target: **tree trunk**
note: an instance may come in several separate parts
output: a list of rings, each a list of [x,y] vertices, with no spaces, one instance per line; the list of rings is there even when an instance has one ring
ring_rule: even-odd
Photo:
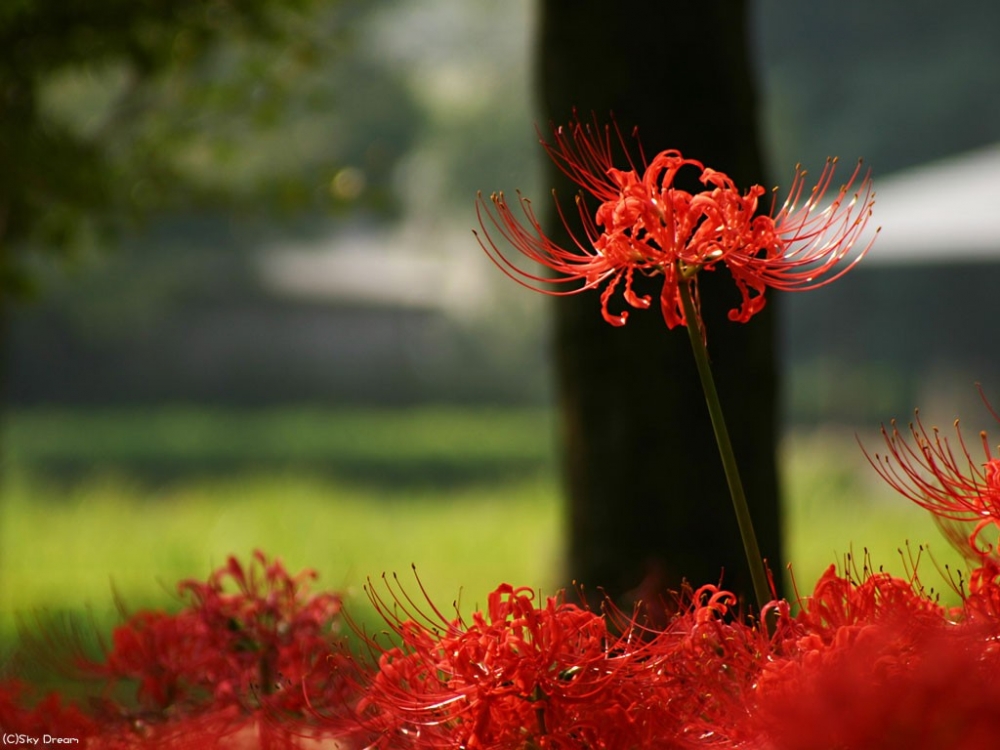
[[[603,321],[596,292],[554,300],[557,388],[570,512],[569,574],[592,592],[599,586],[617,600],[660,595],[688,580],[693,586],[720,581],[752,603],[752,589],[735,518],[685,330],[667,330],[656,303],[647,311],[634,311],[624,328],[613,328]],[[566,124],[575,106],[583,120],[595,113],[603,123],[611,112],[626,134],[636,125],[647,156],[671,147],[731,176],[742,189],[764,182],[755,116],[755,93],[748,47],[746,7],[740,0],[678,2],[542,0],[539,61],[540,88],[544,117]],[[730,323],[726,314],[740,299],[726,270],[698,277],[710,356],[762,550],[772,567],[782,565],[776,461],[777,430],[774,296],[749,324]],[[568,207],[576,189],[550,164],[544,184],[553,186]],[[550,210],[546,227],[554,238],[565,237],[557,217]],[[643,279],[636,291],[658,297],[658,279]],[[698,183],[679,186],[696,192]]]

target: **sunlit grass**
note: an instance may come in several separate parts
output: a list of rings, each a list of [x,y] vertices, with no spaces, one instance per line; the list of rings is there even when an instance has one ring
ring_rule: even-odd
[[[882,481],[869,463],[855,435],[846,431],[821,430],[811,433],[789,434],[785,439],[782,452],[786,502],[784,522],[786,550],[798,586],[803,594],[808,593],[819,576],[833,562],[842,567],[849,553],[860,571],[866,556],[874,569],[884,569],[896,575],[908,575],[908,560],[920,556],[919,574],[923,583],[941,593],[944,598],[955,600],[956,595],[937,571],[948,566],[954,571],[964,571],[967,565],[944,538],[930,514],[896,493]],[[871,454],[885,449],[876,429],[859,439]]]
[[[563,514],[552,449],[550,415],[537,411],[420,410],[404,412],[309,413],[301,410],[225,414],[181,410],[148,414],[59,412],[15,415],[6,435],[12,458],[4,464],[0,521],[0,628],[9,635],[15,613],[49,610],[92,611],[101,623],[113,617],[112,585],[128,606],[176,607],[175,586],[181,578],[203,578],[231,554],[247,557],[257,547],[283,559],[292,571],[311,566],[321,574],[317,585],[363,599],[360,589],[368,578],[397,572],[406,588],[414,590],[413,564],[432,598],[446,605],[460,595],[466,612],[502,580],[552,591],[562,583]],[[896,550],[929,542],[936,563],[963,567],[926,514],[896,495],[879,481],[850,433],[818,432],[787,436],[783,449],[786,551],[803,594],[830,563],[842,563],[847,552],[899,574],[906,569]],[[944,588],[930,560],[923,560],[920,571],[927,585]],[[220,472],[217,457],[228,457]]]
[[[433,597],[447,604],[461,594],[465,603],[483,602],[485,594],[503,580],[553,591],[562,551],[558,492],[549,478],[530,477],[492,487],[386,494],[309,476],[251,474],[234,479],[185,482],[155,492],[119,477],[105,476],[80,483],[64,495],[31,483],[6,494],[2,524],[4,558],[0,578],[3,612],[28,612],[36,608],[81,609],[89,605],[102,620],[112,605],[111,585],[130,606],[171,606],[175,582],[186,577],[203,578],[232,553],[245,558],[256,548],[283,559],[292,572],[308,566],[320,572],[319,586],[358,595],[367,578],[396,573],[414,589],[412,565]]]

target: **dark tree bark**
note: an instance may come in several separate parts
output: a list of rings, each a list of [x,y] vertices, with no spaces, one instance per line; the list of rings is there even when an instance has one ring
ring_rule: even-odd
[[[554,300],[557,382],[570,512],[569,574],[592,592],[598,585],[619,600],[677,590],[684,579],[696,586],[720,581],[752,603],[752,590],[738,530],[686,333],[667,330],[656,302],[649,311],[633,311],[625,328],[612,328],[602,318],[596,292]],[[594,114],[604,123],[611,112],[626,134],[636,125],[647,156],[671,147],[729,174],[741,188],[764,183],[756,122],[754,83],[747,40],[747,12],[742,0],[700,0],[696,2],[542,0],[539,62],[540,88],[544,117],[566,124],[575,107],[583,120]],[[730,323],[726,315],[740,300],[727,271],[700,274],[699,282],[710,356],[764,556],[776,567],[782,564],[776,460],[777,431],[774,296],[749,324]],[[576,189],[550,164],[544,184],[555,185],[561,200],[569,206]],[[637,290],[658,297],[659,283],[654,277]],[[551,211],[546,226],[558,238],[563,229]],[[679,185],[696,192],[698,183]]]

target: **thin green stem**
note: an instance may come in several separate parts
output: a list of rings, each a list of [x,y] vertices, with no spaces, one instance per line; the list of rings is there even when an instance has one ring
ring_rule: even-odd
[[[689,285],[690,272],[686,273],[684,268],[678,267],[680,282],[678,286],[694,357],[705,396],[740,532],[751,575],[755,596],[760,610],[772,599],[766,571],[757,540],[737,464],[715,385],[703,334],[700,316],[694,306]]]

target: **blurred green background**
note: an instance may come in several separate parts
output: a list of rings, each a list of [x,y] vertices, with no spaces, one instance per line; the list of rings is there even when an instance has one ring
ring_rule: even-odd
[[[553,592],[572,575],[562,567],[562,508],[554,452],[552,412],[548,408],[418,407],[397,409],[337,410],[286,408],[235,410],[157,407],[143,410],[46,409],[18,411],[8,417],[4,438],[9,447],[0,530],[4,553],[2,588],[5,631],[12,634],[18,612],[29,625],[39,607],[43,618],[87,611],[105,625],[115,620],[113,592],[130,607],[178,607],[173,588],[181,578],[202,577],[233,553],[245,558],[256,548],[281,557],[291,569],[316,568],[322,586],[344,592],[362,612],[366,609],[362,588],[368,579],[397,573],[406,587],[416,590],[411,565],[436,602],[446,605],[460,598],[464,611],[485,603],[485,594],[503,581]],[[934,558],[920,567],[926,584],[950,594],[934,566],[965,567],[940,536],[929,516],[894,494],[873,472],[850,431],[830,428],[789,433],[784,441],[785,531],[795,580],[804,594],[830,563],[845,564],[847,554],[902,575],[907,571],[900,549],[929,543]]]
[[[562,511],[544,301],[508,282],[480,253],[471,232],[475,191],[520,190],[540,197],[530,71],[536,5],[528,0],[341,0],[335,3],[282,4],[276,37],[261,40],[227,27],[206,53],[195,56],[183,27],[169,46],[172,62],[138,88],[127,64],[80,59],[46,72],[39,85],[40,125],[87,143],[108,144],[116,217],[110,230],[84,211],[60,254],[44,252],[55,234],[27,237],[21,273],[36,293],[9,313],[0,452],[0,629],[9,638],[17,616],[90,610],[101,623],[114,616],[112,587],[129,606],[175,606],[174,584],[257,548],[321,573],[320,585],[358,596],[367,578],[397,571],[407,585],[412,564],[435,599],[472,606],[501,580],[552,590],[573,577],[562,568]],[[878,422],[909,415],[917,405],[945,425],[961,414],[973,431],[988,424],[972,382],[995,394],[998,365],[987,292],[1000,280],[992,260],[953,262],[946,246],[936,263],[864,266],[833,287],[783,301],[785,531],[798,586],[806,590],[827,565],[869,552],[874,565],[903,571],[897,548],[930,541],[938,565],[958,563],[928,518],[879,483],[856,442],[879,450]],[[768,151],[776,181],[787,182],[797,160],[818,166],[828,154],[865,157],[880,176],[1000,142],[1000,50],[994,42],[1000,11],[976,3],[848,2],[830,6],[763,0],[752,7]],[[938,587],[937,572],[924,562],[925,579]]]

